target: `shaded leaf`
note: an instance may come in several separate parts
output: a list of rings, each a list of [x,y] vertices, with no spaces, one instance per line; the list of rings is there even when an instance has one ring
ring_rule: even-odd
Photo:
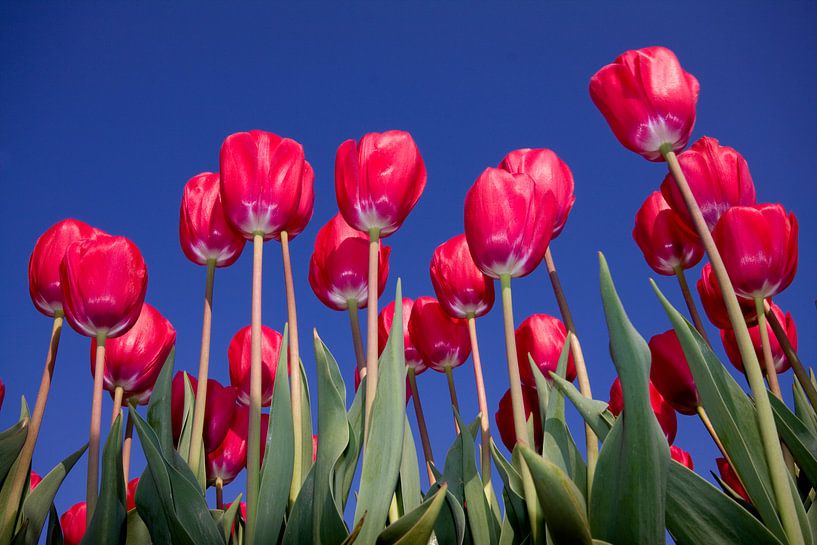
[[[433,496],[393,523],[380,534],[376,540],[377,545],[426,545],[430,538],[435,524],[444,503],[447,490],[447,486],[443,484]]]
[[[127,517],[125,484],[123,480],[122,451],[122,417],[120,413],[116,418],[110,430],[103,449],[101,487],[97,503],[80,545],[108,544],[112,545],[124,542],[127,528],[125,523]]]
[[[305,536],[311,536],[313,532],[314,473],[315,465],[308,472],[297,498],[289,514],[284,531],[282,545],[299,545],[305,542]],[[259,540],[258,543],[274,543]]]
[[[420,481],[420,472],[415,443],[413,437],[412,431],[409,424],[408,418],[406,416],[403,445],[397,493],[398,503],[402,513],[408,513],[419,507],[422,501],[422,493]]]

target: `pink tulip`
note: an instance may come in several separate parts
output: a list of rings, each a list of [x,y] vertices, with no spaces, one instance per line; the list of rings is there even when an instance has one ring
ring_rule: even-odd
[[[67,510],[60,518],[60,526],[62,530],[64,545],[79,545],[83,538],[86,530],[86,502],[79,502]]]
[[[690,470],[694,470],[694,464],[691,455],[686,451],[674,445],[670,446],[670,454],[672,459],[685,466]]]
[[[536,383],[529,362],[529,355],[545,377],[550,381],[550,372],[556,372],[560,355],[566,340],[566,328],[559,319],[545,314],[534,314],[521,323],[515,332],[517,355],[521,381],[529,386],[535,387]],[[568,360],[566,372],[566,380],[574,381],[576,373],[572,352]]]
[[[239,389],[238,402],[246,405],[249,404],[250,386],[251,340],[251,326],[246,326],[237,332],[233,337],[228,348],[228,355],[231,385]],[[261,367],[262,381],[262,406],[270,406],[274,388],[274,384],[282,340],[281,334],[267,326],[262,326],[261,342],[262,346],[261,353],[262,363]]]
[[[728,461],[724,458],[717,458],[716,463],[722,480],[736,493],[745,501],[751,503],[751,499]]]
[[[126,489],[126,509],[129,511],[136,508],[135,497],[137,487],[139,482],[139,477],[136,477],[128,482]]]
[[[203,435],[203,444],[206,451],[214,450],[223,440],[233,420],[238,396],[238,389],[233,387],[225,387],[213,379],[208,379]],[[175,375],[172,382],[171,411],[174,442],[178,443],[183,423],[184,399],[184,375],[182,371],[178,371]],[[196,378],[188,375],[195,399],[197,385]]]
[[[232,482],[245,466],[247,457],[247,440],[249,409],[245,406],[239,405],[234,412],[233,419],[227,432],[220,445],[214,450],[207,452],[205,464],[208,484],[213,484],[220,478],[224,485]]]
[[[705,312],[711,323],[720,329],[731,329],[732,325],[726,309],[721,290],[711,265],[707,262],[702,269],[702,274],[697,283],[697,289]],[[756,323],[757,319],[756,307],[754,301],[740,297],[737,298],[745,321],[749,325]]]
[[[493,306],[495,297],[493,280],[483,274],[477,267],[472,258],[465,235],[461,234],[436,247],[431,261],[430,268],[431,281],[438,299],[448,314],[456,318],[480,317],[487,313]]]
[[[777,373],[783,373],[790,368],[791,364],[767,321],[766,325],[774,366]],[[728,358],[735,367],[743,373],[744,368],[734,331],[730,329],[723,329],[720,334]],[[771,308],[778,321],[782,326],[790,343],[796,352],[797,346],[797,333],[795,324],[790,313],[784,313],[777,304],[772,303]],[[764,374],[766,373],[765,367],[762,363],[764,359],[759,325],[753,325],[749,330],[751,340],[758,359],[761,363],[761,369]]]
[[[454,368],[463,364],[471,353],[470,338],[465,321],[448,315],[437,300],[431,297],[423,296],[414,301],[408,326],[410,336],[417,349],[422,356],[425,365],[439,372],[445,372],[446,367]]]
[[[663,275],[676,275],[676,267],[685,270],[691,268],[699,262],[705,252],[696,237],[691,236],[683,227],[679,216],[669,207],[661,193],[656,191],[649,196],[636,214],[633,232],[633,237],[643,254],[649,266],[656,272]]]
[[[651,352],[651,363],[650,378],[653,385],[667,402],[677,411],[683,414],[691,415],[696,413],[700,402],[698,392],[692,374],[677,336],[674,330],[669,330],[651,338],[648,344]]]
[[[412,341],[411,334],[409,330],[409,323],[415,301],[407,297],[402,297],[402,304],[403,337],[406,365],[413,368],[418,375],[425,370],[426,366],[420,353]],[[393,301],[383,308],[378,316],[378,344],[379,354],[381,354],[385,348],[392,326],[394,314],[395,302]]]
[[[516,444],[516,437],[512,411],[512,405],[510,391],[508,389],[501,399],[498,405],[498,409],[495,415],[495,421],[503,443],[509,451],[513,451],[513,449]],[[541,451],[543,440],[543,430],[539,408],[539,402],[536,389],[522,384],[523,407],[526,421],[532,420],[534,440],[534,445],[537,451]]]
[[[670,445],[673,443],[677,432],[677,417],[675,411],[672,407],[662,396],[652,383],[651,381],[649,386],[651,406],[659,424],[662,429],[667,440]],[[616,378],[610,390],[610,399],[608,407],[611,412],[617,416],[621,413],[624,408],[624,403],[622,387],[619,379]]]

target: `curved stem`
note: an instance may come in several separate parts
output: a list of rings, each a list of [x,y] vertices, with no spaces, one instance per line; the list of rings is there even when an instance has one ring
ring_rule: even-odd
[[[90,523],[97,500],[98,493],[100,436],[101,420],[102,398],[104,371],[106,333],[99,333],[97,337],[97,345],[95,358],[94,379],[88,451],[88,465],[86,489],[86,522]]]
[[[113,406],[111,420],[111,427],[112,427],[116,419],[120,414],[122,410],[122,404],[124,392],[123,388],[121,386],[117,386],[114,391]]]
[[[355,300],[349,300],[347,309],[349,317],[356,360],[359,377],[362,379],[366,374],[366,357],[364,351],[359,321],[358,310],[358,302]]]
[[[263,247],[263,235],[257,232],[253,238],[252,302],[251,307],[251,351],[249,417],[247,463],[247,506],[246,541],[248,545],[253,545],[259,482],[260,458],[260,428],[261,392],[262,386],[261,363],[262,334],[261,325],[261,302]]]
[[[215,483],[216,495],[216,505],[218,510],[224,510],[223,495],[223,481],[221,478],[217,478]]]
[[[487,400],[482,369],[474,316],[472,315],[467,318],[470,341],[474,366],[474,370],[480,416],[481,436],[481,474],[486,494],[489,493],[489,487],[492,479],[490,443],[491,439],[489,423]]]
[[[367,352],[366,367],[367,373],[365,405],[364,446],[367,444],[372,408],[377,389],[378,375],[377,317],[378,311],[378,273],[379,241],[379,230],[373,229],[369,232],[368,275],[367,328]]]
[[[187,459],[192,470],[196,472],[201,460],[203,436],[209,369],[209,362],[211,339],[212,311],[215,265],[215,260],[210,259],[207,263],[203,318],[202,326],[199,367],[193,418],[191,441]]]
[[[503,320],[506,351],[515,434],[517,443],[525,445],[531,444],[528,437],[523,401],[520,376],[517,358],[511,288],[511,276],[504,275],[500,278],[503,309]]]
[[[725,459],[731,464],[731,460],[725,449],[714,428],[703,406],[699,405],[696,412],[707,431],[710,435],[719,450]]]
[[[447,380],[451,404],[458,414],[460,413],[458,398],[454,381],[453,376],[452,369],[450,365],[446,365],[444,368],[444,372],[446,376]],[[459,425],[455,417],[454,422],[456,434],[460,434],[460,430]]]
[[[755,305],[757,313],[758,327],[760,335],[765,369],[767,382],[771,391],[777,398],[782,400],[782,395],[771,349],[770,341],[766,324],[766,318],[763,298],[755,298]]]
[[[813,409],[817,412],[817,392],[806,371],[802,362],[793,347],[783,327],[772,310],[770,305],[766,301],[765,306],[765,316],[787,358],[793,369],[795,376],[806,394]]]
[[[436,483],[436,479],[432,470],[432,466],[434,460],[425,419],[419,395],[419,392],[416,380],[416,373],[414,367],[408,367],[408,374],[409,382],[412,394],[412,398],[417,422],[429,480],[430,487]]]
[[[122,451],[123,463],[123,474],[125,483],[127,484],[129,480],[129,469],[132,445],[133,427],[134,427],[132,415],[132,410],[129,406],[125,434]]]
[[[699,313],[687,282],[684,270],[681,266],[675,266],[675,274],[678,280],[680,288],[691,317],[694,326],[700,334],[707,344],[711,345]]]

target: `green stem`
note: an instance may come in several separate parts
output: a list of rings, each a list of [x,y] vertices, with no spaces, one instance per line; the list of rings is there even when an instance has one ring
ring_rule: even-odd
[[[778,399],[782,400],[782,395],[771,349],[770,341],[767,328],[763,298],[755,298],[755,306],[757,314],[758,328],[760,335],[767,381],[769,388]]]
[[[191,469],[195,473],[201,461],[200,457],[202,452],[203,434],[209,370],[209,360],[211,340],[212,306],[216,260],[210,258],[207,262],[204,309],[203,315],[197,388],[194,409],[193,426],[188,457]]]
[[[707,344],[711,345],[699,313],[687,282],[684,270],[681,266],[675,266],[675,273],[691,318],[695,327]]]
[[[366,374],[365,370],[366,358],[363,346],[358,313],[358,301],[354,299],[348,301],[347,308],[349,317],[358,372],[360,378],[362,379]]]
[[[450,400],[452,405],[458,414],[460,413],[458,398],[454,381],[453,376],[451,365],[447,365],[443,368],[446,376],[450,396]],[[454,420],[455,430],[458,435],[460,431],[459,425],[455,418]]]
[[[429,438],[425,419],[419,395],[419,392],[416,380],[416,372],[414,367],[408,367],[407,373],[412,394],[412,398],[423,451],[426,464],[426,467],[430,486],[436,484],[436,479],[432,470],[432,465],[434,461]]]
[[[812,383],[806,370],[798,355],[791,344],[785,330],[767,302],[765,305],[765,314],[768,322],[778,341],[793,369],[795,376],[806,394],[813,409],[817,412],[817,390]]]
[[[379,241],[379,229],[372,229],[369,233],[368,274],[367,313],[367,350],[366,367],[367,375],[365,397],[364,449],[365,457],[365,446],[368,440],[371,416],[371,411],[377,391],[378,375],[377,317],[378,313],[378,273]]]
[[[467,317],[467,322],[471,347],[478,401],[480,412],[481,440],[481,452],[480,456],[481,475],[486,496],[490,502],[491,499],[491,481],[492,477],[491,466],[491,456],[490,447],[491,437],[489,423],[487,400],[475,323],[475,318],[472,314]]]
[[[252,285],[251,322],[251,350],[249,416],[247,463],[247,502],[246,545],[252,545],[254,538],[260,475],[260,439],[262,380],[261,368],[262,362],[261,296],[262,282],[263,238],[262,233],[256,233],[253,238],[253,262]],[[299,435],[296,429],[295,436]],[[298,373],[296,368],[293,373]]]
[[[511,288],[511,277],[503,274],[500,278],[503,309],[503,320],[506,351],[515,434],[517,443],[530,446],[527,430],[519,369],[517,359]]]
[[[88,467],[86,487],[86,524],[91,522],[98,495],[100,436],[103,383],[104,373],[106,333],[98,333],[97,338],[91,417],[89,436],[88,459]]]

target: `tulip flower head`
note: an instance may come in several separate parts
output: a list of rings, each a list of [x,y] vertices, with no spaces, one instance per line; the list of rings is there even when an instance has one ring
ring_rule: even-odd
[[[60,518],[60,525],[62,532],[64,545],[77,545],[81,542],[86,530],[86,502],[79,502],[67,510]]]
[[[223,440],[232,422],[238,397],[238,389],[233,387],[225,387],[213,379],[208,379],[203,434],[203,442],[205,451],[214,450]],[[174,442],[178,444],[184,417],[184,373],[180,371],[174,375],[171,390],[171,417]],[[197,378],[188,375],[194,398],[197,390]]]
[[[56,223],[47,230],[38,238],[29,260],[28,274],[29,278],[29,291],[32,301],[37,309],[47,316],[51,317],[63,312],[63,294],[61,289],[60,272],[60,266],[68,246],[75,242],[94,237],[102,232],[81,221],[73,219],[67,219]]]
[[[36,472],[32,470],[29,477],[29,491],[33,491],[42,480],[42,477]]]
[[[431,281],[438,299],[448,314],[456,318],[482,317],[492,308],[495,298],[493,280],[482,273],[473,261],[465,235],[461,234],[440,245],[435,249],[430,266]]]
[[[670,446],[670,451],[671,459],[685,466],[690,470],[694,470],[694,464],[690,453],[674,445]]]
[[[716,462],[722,481],[727,485],[745,501],[751,503],[751,499],[728,461],[724,458],[717,458]]]
[[[515,332],[518,365],[522,382],[534,388],[536,383],[529,362],[529,354],[546,379],[550,379],[549,372],[557,372],[558,362],[565,343],[567,333],[564,324],[557,318],[544,314],[534,314],[522,322]],[[572,353],[571,353],[568,360],[565,379],[572,382],[576,376],[576,370]]]
[[[343,142],[337,150],[335,165],[335,190],[340,213],[350,226],[365,233],[376,232],[379,237],[385,237],[397,231],[417,202],[425,187],[427,175],[424,163],[415,142],[408,132],[393,130],[382,133],[368,133],[357,142],[350,140]]]
[[[509,389],[500,400],[495,417],[495,421],[502,441],[508,451],[512,451],[516,444],[516,436],[513,418],[511,394]],[[539,402],[536,389],[522,384],[523,405],[525,417],[533,429],[534,444],[537,452],[541,451],[543,440],[543,429],[539,407]]]
[[[471,352],[470,339],[466,322],[461,319],[451,317],[444,310],[442,306],[435,298],[424,296],[415,300],[408,325],[409,335],[423,359],[425,365],[439,372],[445,372],[446,367],[453,368],[462,365],[467,359]]]
[[[247,457],[247,444],[249,409],[245,406],[239,405],[234,412],[231,424],[220,445],[214,450],[207,452],[205,464],[208,484],[213,484],[220,478],[223,484],[231,483],[245,466]]]
[[[250,386],[251,344],[251,326],[246,326],[237,332],[233,337],[228,348],[228,355],[231,385],[238,389],[238,402],[247,405],[249,404]],[[262,378],[262,406],[269,406],[272,398],[275,378],[282,341],[282,337],[280,333],[266,326],[262,326],[261,342],[262,346],[261,354],[262,362],[261,370]]]
[[[663,397],[656,387],[650,382],[649,386],[651,406],[659,424],[662,429],[667,440],[670,445],[673,443],[677,432],[677,417],[675,411],[672,407]],[[624,410],[624,401],[622,387],[619,379],[616,378],[610,389],[610,398],[608,406],[611,413],[617,416]]]
[[[705,312],[711,323],[720,329],[731,329],[732,325],[726,309],[722,292],[710,263],[706,263],[702,269],[702,275],[697,284],[697,289]],[[757,322],[756,307],[753,300],[738,296],[738,302],[747,325],[751,325]]]
[[[0,409],[2,409],[4,399],[5,395],[5,385],[1,378],[0,381]]]
[[[403,336],[406,365],[414,369],[416,374],[423,372],[426,368],[423,358],[413,342],[409,328],[410,319],[414,307],[415,301],[407,297],[402,297],[402,306]],[[394,316],[395,302],[393,301],[382,309],[378,316],[378,349],[380,355],[385,348],[391,329]]]
[[[699,84],[696,78],[684,70],[673,52],[663,47],[648,47],[643,49],[627,51],[621,55],[612,63],[601,68],[590,80],[590,94],[593,101],[622,145],[651,161],[662,161],[662,147],[668,147],[673,151],[682,150],[688,142],[696,119],[696,105],[699,93]]]
[[[772,330],[770,324],[766,323],[774,367],[778,374],[786,371],[790,368],[791,364]],[[730,329],[723,329],[720,334],[728,358],[735,367],[743,373],[744,368],[734,331]],[[795,324],[790,313],[784,313],[780,307],[771,302],[772,311],[783,328],[790,343],[794,350],[797,351],[797,332]],[[759,324],[749,328],[749,332],[752,343],[763,373],[767,373],[763,364],[764,360]]]
[[[674,409],[682,414],[691,415],[695,414],[700,403],[698,392],[692,374],[678,338],[674,330],[669,330],[663,333],[653,336],[649,341],[651,356],[650,381],[662,396]]]
[[[126,509],[129,511],[136,507],[135,499],[136,489],[138,485],[139,481],[139,477],[136,477],[128,482],[126,492]]]
[[[643,254],[649,266],[656,272],[663,275],[675,275],[678,268],[685,270],[694,266],[702,259],[704,251],[699,241],[684,229],[679,216],[669,207],[661,193],[656,191],[648,197],[636,214],[633,237]]]

